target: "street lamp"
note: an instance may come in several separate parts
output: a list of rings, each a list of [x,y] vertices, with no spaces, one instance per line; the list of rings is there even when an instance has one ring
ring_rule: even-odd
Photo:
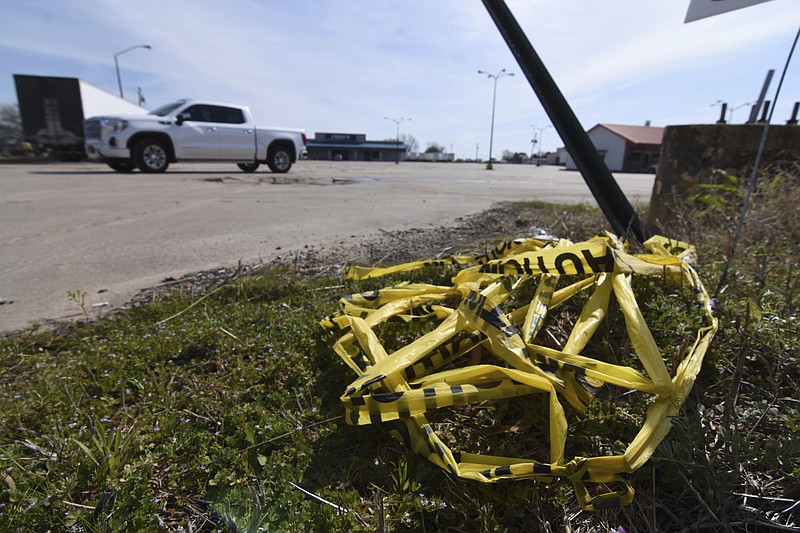
[[[114,53],[114,58],[116,73],[118,84],[120,96],[122,98],[124,98],[122,85],[118,61],[119,56],[138,48],[152,49],[150,45],[143,45],[135,45],[118,52]]]
[[[750,106],[756,103],[756,102],[751,101],[735,106],[729,107],[729,116],[728,123],[732,125],[732,120],[733,112],[738,109],[746,106]]]
[[[496,102],[496,95],[497,81],[500,77],[507,76],[514,76],[514,73],[506,72],[506,69],[502,69],[496,74],[489,73],[482,70],[477,70],[478,74],[486,74],[488,78],[492,78],[494,81],[493,96],[491,125],[490,136],[489,158],[487,164],[486,169],[493,169],[492,162],[493,133],[494,127],[495,110]]]
[[[400,144],[399,133],[399,129],[400,123],[407,121],[411,121],[411,118],[402,117],[398,118],[384,117],[385,120],[389,120],[395,122],[396,126],[396,164],[399,164],[399,154],[400,150],[399,146]]]
[[[552,127],[552,125],[548,125],[540,128],[533,125],[530,126],[536,131],[538,131],[538,147],[537,162],[537,166],[540,166],[541,157],[542,153],[542,145],[543,131],[547,129]]]

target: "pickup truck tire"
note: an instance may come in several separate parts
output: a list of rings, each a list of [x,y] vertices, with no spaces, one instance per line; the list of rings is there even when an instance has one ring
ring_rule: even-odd
[[[254,172],[259,168],[260,164],[261,163],[254,162],[252,163],[238,163],[237,166],[244,172],[250,173]]]
[[[167,149],[163,143],[156,139],[143,139],[136,143],[133,148],[132,155],[134,163],[139,170],[146,173],[160,173],[165,171],[169,165],[169,157]]]
[[[285,173],[289,171],[292,165],[292,155],[290,149],[284,145],[280,145],[270,148],[267,157],[267,164],[271,171],[275,173]]]
[[[127,173],[131,173],[136,167],[133,161],[127,160],[123,160],[119,161],[113,161],[106,163],[110,168],[118,172]]]

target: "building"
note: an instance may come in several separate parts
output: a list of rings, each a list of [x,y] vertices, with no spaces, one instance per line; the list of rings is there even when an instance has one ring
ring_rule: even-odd
[[[314,138],[308,140],[307,147],[308,159],[313,160],[369,161],[376,161],[395,162],[406,159],[406,147],[402,142],[388,141],[368,141],[365,134],[331,133],[324,133],[316,132]]]
[[[598,124],[586,132],[611,172],[652,172],[652,166],[657,165],[664,131],[664,127],[640,126],[605,124]],[[577,168],[571,156],[567,153],[566,164],[566,170],[576,170]]]
[[[568,157],[568,152],[565,147],[557,147],[556,152],[555,150],[554,160],[552,164],[557,165],[564,166]]]

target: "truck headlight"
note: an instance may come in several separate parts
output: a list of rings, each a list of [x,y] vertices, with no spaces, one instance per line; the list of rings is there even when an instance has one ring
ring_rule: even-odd
[[[104,128],[106,131],[113,132],[120,132],[127,128],[129,124],[127,120],[117,119],[105,119]]]

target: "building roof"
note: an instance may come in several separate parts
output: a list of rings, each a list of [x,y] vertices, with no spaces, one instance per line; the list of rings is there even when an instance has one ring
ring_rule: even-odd
[[[634,144],[652,144],[656,145],[661,144],[664,132],[664,128],[660,127],[646,126],[620,125],[614,124],[598,124],[593,129],[600,127],[604,128],[616,134]]]
[[[328,142],[310,139],[308,139],[307,146],[309,148],[342,149],[359,149],[382,150],[405,150],[406,146],[402,143],[377,141],[373,141],[346,143],[342,143]]]

